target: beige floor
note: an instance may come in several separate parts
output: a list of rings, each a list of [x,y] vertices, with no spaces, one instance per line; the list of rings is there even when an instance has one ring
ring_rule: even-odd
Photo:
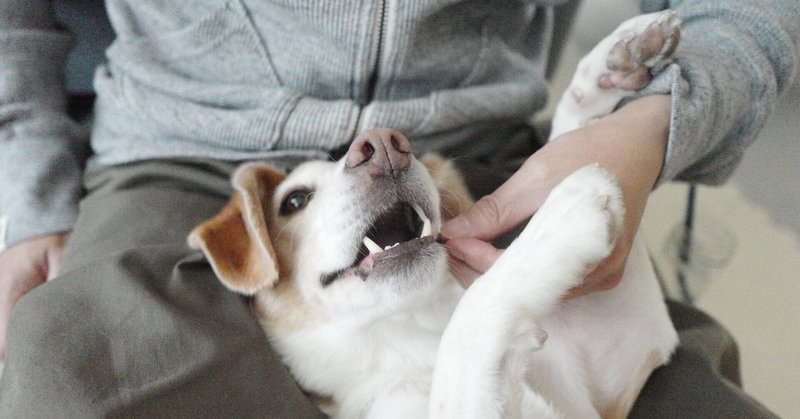
[[[697,244],[710,243],[702,253],[718,258],[698,264],[719,266],[689,270],[689,286],[697,295],[696,304],[716,318],[732,332],[740,346],[744,389],[782,418],[800,418],[800,280],[800,87],[786,94],[758,140],[751,148],[731,181],[721,188],[699,187],[695,223]],[[683,221],[688,186],[681,184],[667,184],[654,191],[641,228],[658,267],[667,279],[670,293],[680,298],[677,283],[673,233]],[[566,84],[572,67],[593,42],[592,38],[611,30],[624,15],[633,12],[630,0],[613,0],[621,6],[616,9],[586,1],[575,25],[589,27],[588,31],[578,30],[567,46],[554,85],[554,98]]]
[[[698,193],[698,208],[696,221],[697,235],[707,237],[714,234],[715,229],[730,233],[723,240],[736,240],[732,256],[722,267],[707,269],[705,273],[696,274],[690,284],[701,283],[697,305],[707,311],[729,329],[740,345],[743,381],[745,389],[782,418],[800,418],[800,401],[797,396],[800,385],[800,318],[800,286],[798,280],[800,269],[800,240],[797,234],[778,225],[768,217],[764,209],[748,201],[734,182],[720,189],[701,188]],[[660,270],[668,278],[676,278],[676,264],[666,247],[675,243],[669,240],[671,230],[681,223],[687,187],[673,184],[661,188],[652,196],[642,229]],[[675,285],[677,280],[670,283],[674,295],[678,296]]]

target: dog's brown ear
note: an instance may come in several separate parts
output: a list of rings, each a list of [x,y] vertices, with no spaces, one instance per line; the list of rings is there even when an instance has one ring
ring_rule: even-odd
[[[474,202],[464,182],[462,177],[450,161],[444,159],[439,155],[431,153],[427,153],[419,159],[426,166],[432,177],[437,187],[441,201],[441,209],[443,221],[447,221],[457,216],[471,207]]]
[[[284,173],[268,165],[261,163],[249,163],[240,167],[233,175],[232,183],[237,192],[219,214],[195,228],[189,236],[189,245],[203,251],[220,280],[230,289],[250,296],[264,287],[273,285],[279,279],[279,265],[268,232],[267,221],[271,213],[271,201],[274,190],[285,177]]]

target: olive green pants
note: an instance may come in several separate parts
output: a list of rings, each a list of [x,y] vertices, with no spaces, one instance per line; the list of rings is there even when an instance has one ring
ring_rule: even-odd
[[[186,246],[186,236],[193,226],[216,213],[225,204],[231,192],[228,179],[234,163],[152,161],[92,171],[86,175],[87,196],[81,203],[80,217],[70,239],[60,277],[28,293],[15,308],[9,328],[7,362],[0,386],[0,418],[174,417],[179,418],[307,418],[322,416],[300,391],[273,351],[244,299],[222,287],[201,254]],[[738,370],[736,346],[730,336],[714,321],[689,307],[672,304],[672,315],[681,335],[681,344],[671,364],[654,372],[631,416],[645,418],[699,418],[772,417],[768,412],[737,388]]]

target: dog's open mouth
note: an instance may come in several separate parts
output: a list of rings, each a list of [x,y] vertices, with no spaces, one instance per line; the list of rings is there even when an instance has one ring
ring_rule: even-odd
[[[383,261],[415,253],[433,241],[431,222],[419,206],[413,205],[406,202],[399,202],[378,217],[367,230],[355,260],[351,266],[338,271],[321,275],[322,286],[327,286],[343,275],[354,274],[366,280],[375,265]]]

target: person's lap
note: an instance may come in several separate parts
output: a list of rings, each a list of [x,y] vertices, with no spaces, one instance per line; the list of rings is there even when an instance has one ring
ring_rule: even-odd
[[[228,180],[233,164],[182,164],[150,162],[105,170],[86,176],[90,192],[81,205],[81,215],[68,246],[61,277],[23,297],[15,311],[9,331],[8,360],[0,389],[0,407],[4,417],[93,417],[97,416],[180,417],[322,417],[306,399],[273,352],[245,300],[223,288],[199,253],[187,247],[185,238],[192,227],[217,212],[227,200],[230,190]]]
[[[641,393],[629,417],[634,418],[773,418],[777,417],[740,388],[738,348],[732,336],[716,321],[704,313],[686,304],[668,301],[670,316],[679,334],[680,343],[669,364],[654,371]]]
[[[5,417],[166,416],[207,417],[317,417],[322,416],[303,395],[271,349],[245,300],[223,288],[200,254],[188,248],[184,241],[191,228],[220,209],[232,192],[227,179],[235,166],[231,163],[149,162],[105,169],[87,175],[88,196],[82,203],[80,218],[70,241],[60,277],[23,297],[14,313],[9,331],[7,367],[0,384],[0,411]],[[735,342],[717,323],[687,306],[671,305],[673,318],[683,338],[672,364],[655,371],[634,408],[631,417],[769,417],[769,413],[723,377],[738,378]],[[477,189],[490,190],[503,175],[487,176]],[[508,173],[508,168],[496,164],[483,165],[484,173]],[[480,173],[474,164],[470,173]]]

